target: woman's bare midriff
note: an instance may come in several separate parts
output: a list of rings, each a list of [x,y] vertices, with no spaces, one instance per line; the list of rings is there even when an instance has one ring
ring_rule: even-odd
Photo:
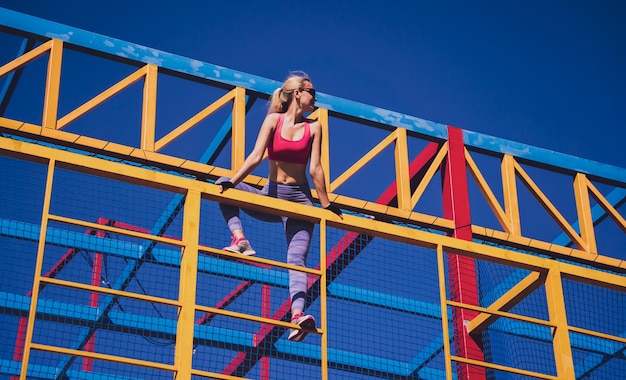
[[[303,184],[308,182],[306,175],[306,164],[301,164],[285,162],[281,161],[269,160],[269,180],[275,182],[282,184]]]

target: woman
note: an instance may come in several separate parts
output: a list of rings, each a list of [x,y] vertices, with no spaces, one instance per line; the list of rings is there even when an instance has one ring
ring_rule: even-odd
[[[306,174],[306,163],[310,161],[309,170],[321,206],[342,218],[342,213],[338,207],[330,203],[325,186],[325,176],[320,160],[321,150],[322,128],[320,122],[305,118],[305,114],[313,111],[316,92],[309,77],[301,72],[291,73],[282,86],[274,91],[270,99],[270,109],[261,127],[253,150],[232,178],[221,178],[215,183],[221,185],[221,192],[234,188],[312,206],[313,202]],[[264,221],[282,221],[285,230],[288,248],[287,253],[287,263],[305,267],[314,225],[305,221],[245,210],[251,216]],[[299,271],[289,270],[289,287],[291,299],[292,323],[298,324],[302,329],[291,329],[288,340],[300,342],[316,325],[314,316],[304,314],[305,301],[307,288],[307,274]],[[231,205],[219,204],[232,235],[232,242],[225,250],[246,255],[252,255],[256,253],[245,236],[239,216],[239,208]],[[268,150],[269,168],[269,176],[267,184],[261,190],[240,182],[261,163],[266,149]]]

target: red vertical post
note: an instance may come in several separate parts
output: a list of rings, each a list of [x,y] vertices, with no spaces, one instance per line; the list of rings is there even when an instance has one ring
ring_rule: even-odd
[[[471,219],[465,152],[462,130],[448,125],[448,155],[443,174],[443,201],[444,217],[454,221],[454,227],[453,237],[464,240],[472,241]],[[475,263],[473,259],[455,254],[448,254],[448,263],[450,294],[451,300],[473,305],[478,305],[478,292]],[[462,357],[477,360],[484,361],[484,354],[478,344],[470,337],[465,328],[465,322],[472,320],[478,313],[474,311],[455,308],[452,314],[452,321],[454,332],[454,339],[455,355]],[[486,378],[485,368],[479,367],[472,367],[460,363],[457,367],[457,378],[461,380],[477,380]]]
[[[271,304],[270,293],[271,289],[269,285],[263,285],[262,290],[262,317],[269,318],[271,317]],[[263,356],[260,360],[260,380],[270,380],[270,358],[267,356]],[[260,342],[255,342],[255,345],[259,343]]]

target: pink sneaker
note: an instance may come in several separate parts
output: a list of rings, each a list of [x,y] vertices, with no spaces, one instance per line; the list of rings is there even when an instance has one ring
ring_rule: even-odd
[[[250,245],[249,241],[243,238],[239,238],[231,237],[231,241],[230,246],[224,247],[223,249],[230,252],[237,253],[247,256],[256,254],[256,251],[252,249],[251,245]]]
[[[314,317],[310,315],[306,315],[302,313],[292,316],[291,323],[299,325],[302,329],[291,329],[288,338],[289,341],[299,342],[303,340],[310,331],[315,331],[316,327],[316,323]]]

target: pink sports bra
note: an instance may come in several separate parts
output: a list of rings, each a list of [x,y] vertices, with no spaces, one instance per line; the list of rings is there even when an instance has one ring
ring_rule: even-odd
[[[271,160],[281,161],[300,164],[307,164],[311,150],[311,142],[310,125],[306,121],[304,124],[304,135],[298,140],[288,140],[282,137],[282,127],[284,116],[284,114],[281,114],[278,120],[272,137],[268,143],[268,158]]]

